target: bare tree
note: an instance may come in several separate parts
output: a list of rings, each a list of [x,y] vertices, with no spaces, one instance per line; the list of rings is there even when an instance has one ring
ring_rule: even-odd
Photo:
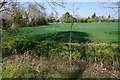
[[[2,1],[0,1],[0,12],[2,12],[9,9],[8,8],[4,6],[7,5],[11,4],[14,0],[6,0],[8,1],[4,0]]]
[[[50,7],[50,9],[51,7],[53,11],[57,14],[58,14],[56,7],[59,6],[63,8],[65,8],[65,5],[63,4],[65,4],[62,0],[59,2],[52,0],[47,1],[49,0],[45,0]],[[41,8],[43,8],[40,3],[36,2],[36,0],[33,0],[36,4],[37,5]],[[44,3],[44,2],[43,1],[43,3]]]
[[[100,2],[98,1],[99,6],[102,8],[108,8],[114,11],[115,12],[111,15],[116,16],[116,13],[117,15],[120,11],[120,2],[110,2],[113,0],[108,0],[105,2]],[[111,4],[112,4],[112,5],[111,6]]]
[[[70,34],[69,47],[70,48],[69,55],[69,61],[71,65],[71,61],[72,57],[71,54],[72,56],[71,48],[71,44],[72,38],[71,40],[72,36],[72,29],[74,22],[74,18],[73,19],[72,17],[72,22],[70,28]],[[73,18],[75,14],[75,13],[80,7],[81,4],[79,4],[79,6],[75,8],[75,4],[73,0],[72,8],[72,12]]]

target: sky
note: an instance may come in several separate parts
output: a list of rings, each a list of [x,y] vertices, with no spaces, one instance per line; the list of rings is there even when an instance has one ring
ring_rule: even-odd
[[[73,3],[75,4],[74,8],[75,10],[78,6],[80,8],[73,14],[76,15],[76,14],[79,15],[81,17],[85,18],[90,17],[94,14],[92,13],[96,13],[96,16],[105,16],[107,18],[110,14],[111,17],[118,18],[118,13],[116,13],[117,9],[113,9],[115,10],[109,8],[105,8],[102,6],[114,6],[111,2],[107,4],[104,5],[100,3],[96,2],[77,2]],[[74,13],[72,12],[73,6],[72,8],[73,2],[65,2],[65,8],[59,7],[60,6],[55,7],[55,8],[58,13],[59,17],[63,16],[62,15],[62,14],[66,14],[64,13],[69,12],[70,14]],[[49,15],[51,12],[54,12],[55,15],[55,13],[52,9],[47,3],[46,6],[46,10]]]
[[[59,2],[57,1],[62,2],[60,1],[64,2],[62,1],[67,2],[69,2],[67,1],[71,2],[74,1],[79,2],[83,1],[81,2],[99,2],[97,1],[102,2],[109,2],[107,1],[112,2],[116,2],[120,1],[120,0],[53,0],[51,1],[55,1]],[[25,2],[33,2],[33,0],[18,0],[16,1]],[[50,1],[52,0],[34,0],[37,2],[41,2]],[[3,1],[4,0],[2,0],[2,1]]]
[[[107,5],[108,7],[110,5],[111,7],[113,5],[112,2],[119,2],[120,0],[19,0],[17,1],[24,2],[35,2],[33,1],[40,2],[48,2],[46,1],[50,2],[49,1],[61,2],[61,1],[65,3],[66,3],[66,8],[62,8],[57,6],[58,7],[55,7],[58,13],[59,13],[58,17],[60,17],[67,12],[70,12],[68,13],[72,14],[72,11],[68,9],[72,9],[72,2],[74,1],[76,5],[75,6],[76,8],[79,4],[80,2],[81,4],[81,5],[79,9],[79,11],[78,9],[75,13],[81,17],[83,17],[87,18],[88,16],[91,17],[93,13],[96,13],[97,16],[105,16],[107,18],[109,15],[115,18],[118,18],[118,14],[117,10],[119,9],[111,10],[113,9],[103,8],[100,3],[103,2],[109,2],[109,5]],[[50,7],[48,4],[46,4],[47,10],[46,10],[49,15],[51,12],[54,12]]]
[[[74,5],[75,3],[74,8],[75,10],[79,5],[79,8],[75,13],[74,15],[79,15],[79,17],[87,18],[92,16],[94,12],[98,17],[101,16],[105,16],[106,18],[110,15],[111,17],[118,18],[118,13],[116,13],[118,9],[114,9],[114,10],[109,8],[105,8],[102,6],[109,7],[107,6],[111,7],[109,6],[114,6],[112,2],[110,2],[106,4],[102,4],[103,2],[104,1],[109,1],[107,0],[90,0],[89,1],[88,3],[87,0],[74,0]],[[71,0],[67,0],[66,3],[64,0],[65,6],[65,8],[59,7],[61,6],[56,6],[54,7],[55,9],[58,13],[58,15],[59,19],[62,15],[62,14],[66,14],[64,13],[69,12],[71,15],[72,13],[73,5],[72,7],[73,3]],[[55,13],[48,3],[47,4],[46,0],[42,0],[43,2],[39,2],[42,1],[40,0],[39,1],[38,3],[42,4],[44,2],[44,7],[45,5],[46,11],[48,14],[51,14],[51,12],[54,12],[55,15]],[[30,0],[23,0],[19,2],[24,2],[24,1],[28,2]],[[115,1],[114,3],[118,1],[119,0],[109,0],[110,1]],[[29,2],[34,3],[32,0]],[[118,7],[116,4],[115,7]],[[34,0],[36,1],[38,0],[36,0]]]

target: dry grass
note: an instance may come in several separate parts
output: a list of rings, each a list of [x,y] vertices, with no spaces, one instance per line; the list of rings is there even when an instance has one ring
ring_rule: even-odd
[[[95,64],[87,63],[86,61],[82,60],[83,61],[79,60],[74,61],[70,62],[72,63],[70,66],[69,62],[63,59],[62,59],[58,56],[57,56],[53,59],[54,58],[48,59],[45,57],[38,57],[32,56],[28,54],[24,55],[24,54],[22,55],[13,55],[8,57],[4,59],[3,66],[4,69],[7,69],[7,66],[12,65],[17,65],[18,68],[23,67],[21,66],[26,65],[30,67],[37,72],[36,75],[41,75],[42,78],[119,78],[120,76],[120,72],[118,71],[108,70],[108,69],[104,67],[99,64],[93,63]]]

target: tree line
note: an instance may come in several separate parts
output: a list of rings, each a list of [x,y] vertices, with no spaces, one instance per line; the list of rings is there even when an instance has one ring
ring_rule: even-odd
[[[78,23],[85,23],[100,22],[118,22],[118,19],[116,19],[112,17],[109,14],[108,18],[106,18],[103,16],[98,16],[100,17],[96,16],[95,12],[91,17],[85,18],[80,18],[79,15],[76,15],[74,18],[72,15],[71,16],[69,12],[67,12],[64,14],[59,18],[58,19],[58,14],[55,15],[52,11],[51,14],[47,14],[46,11],[46,7],[45,9],[44,5],[41,5],[39,6],[35,4],[29,4],[25,6],[21,5],[21,3],[17,3],[15,2],[7,6],[8,8],[8,10],[3,12],[2,13],[2,21],[1,19],[2,28],[7,28],[22,27],[27,27],[41,25],[46,25],[50,23],[60,23],[58,22],[65,23],[73,23],[71,22]]]
[[[54,16],[53,12],[48,16],[47,12],[46,14],[46,9],[42,4],[39,8],[39,6],[35,4],[29,4],[24,6],[19,3],[14,2],[14,3],[11,4],[7,6],[9,8],[8,12],[7,10],[2,12],[2,18],[1,20],[2,28],[7,28],[22,27],[27,27],[41,25],[47,25],[45,24],[56,22],[56,19],[52,16]]]
[[[108,18],[106,18],[103,16],[98,16],[100,17],[96,16],[95,12],[91,17],[90,19],[90,17],[86,18],[80,18],[79,15],[76,15],[76,17],[73,17],[72,14],[71,16],[69,12],[67,12],[60,17],[60,21],[63,23],[72,23],[72,19],[73,19],[75,23],[86,23],[99,22],[118,22],[118,19],[116,19],[112,17],[109,15]]]

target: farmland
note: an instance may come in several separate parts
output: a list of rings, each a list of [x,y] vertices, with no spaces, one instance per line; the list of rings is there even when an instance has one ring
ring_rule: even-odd
[[[118,23],[74,23],[72,30],[72,65],[70,65],[68,60],[69,54],[69,43],[70,27],[71,23],[64,23],[62,24],[51,24],[39,26],[26,27],[4,30],[2,32],[2,48],[4,64],[3,67],[3,78],[55,78],[102,78],[100,77],[106,78],[110,77],[111,78],[118,78],[120,77],[119,73],[119,64],[120,58],[119,60],[120,55],[119,50],[119,46],[117,45],[118,41]],[[12,73],[10,74],[7,73]]]
[[[73,27],[72,37],[72,41],[74,42],[78,42],[78,43],[82,41],[85,42],[89,41],[92,42],[98,42],[113,43],[117,43],[118,41],[118,23],[86,23],[88,24],[84,23],[75,23]],[[62,24],[50,24],[41,26],[25,27],[20,29],[21,32],[18,35],[17,33],[12,35],[11,37],[22,39],[24,39],[26,36],[27,33],[27,38],[31,40],[40,40],[44,39],[49,41],[50,40],[61,42],[65,42],[69,41],[69,31],[71,23],[64,23]]]

